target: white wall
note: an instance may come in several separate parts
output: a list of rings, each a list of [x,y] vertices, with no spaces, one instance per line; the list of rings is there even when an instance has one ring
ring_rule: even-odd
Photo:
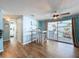
[[[17,19],[16,22],[16,27],[17,25],[16,30],[16,38],[18,42],[22,43],[23,39],[22,41],[22,35],[23,37],[22,32],[22,23],[23,17],[21,17]]]
[[[23,44],[27,44],[31,42],[31,31],[35,30],[36,29],[38,25],[36,24],[38,24],[36,20],[33,16],[23,16]]]
[[[5,18],[3,22],[4,24],[3,28],[4,26],[4,35],[3,33],[4,37],[3,40],[6,41],[10,40],[9,39],[9,23]]]

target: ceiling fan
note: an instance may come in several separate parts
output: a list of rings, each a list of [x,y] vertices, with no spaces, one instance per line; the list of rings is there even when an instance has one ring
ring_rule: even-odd
[[[52,15],[53,19],[58,19],[64,16],[66,16],[70,15],[70,12],[61,13],[57,13],[56,10]]]

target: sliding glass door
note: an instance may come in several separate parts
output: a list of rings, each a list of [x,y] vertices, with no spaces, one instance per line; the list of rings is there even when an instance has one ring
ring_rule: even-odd
[[[57,40],[57,22],[49,22],[48,25],[48,38],[52,40]]]
[[[55,40],[68,43],[73,43],[72,36],[72,20],[66,20],[64,21],[51,22],[48,22],[48,39]]]

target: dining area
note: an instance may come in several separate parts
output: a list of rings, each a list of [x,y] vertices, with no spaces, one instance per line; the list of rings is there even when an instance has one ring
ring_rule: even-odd
[[[35,42],[37,44],[44,45],[44,44],[47,40],[47,30],[43,29],[45,28],[41,26],[43,25],[32,16],[27,16],[29,17],[24,16],[23,19],[23,38],[22,42],[23,40],[23,45],[30,44],[28,43]],[[27,20],[29,21],[26,21]],[[26,24],[27,24],[27,25],[26,26]]]
[[[31,41],[36,43],[37,44],[44,45],[47,41],[47,31],[42,31],[39,29],[36,31],[32,31],[31,34]]]

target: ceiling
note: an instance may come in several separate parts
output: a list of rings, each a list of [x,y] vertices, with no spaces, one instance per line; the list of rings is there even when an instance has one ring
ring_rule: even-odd
[[[27,15],[25,16],[32,15],[36,15],[34,16],[38,19],[49,19],[52,17],[50,15],[56,11],[61,13],[64,12],[70,12],[72,14],[79,13],[79,7],[78,9],[79,4],[79,0],[0,0],[0,8],[4,10],[5,15]]]

